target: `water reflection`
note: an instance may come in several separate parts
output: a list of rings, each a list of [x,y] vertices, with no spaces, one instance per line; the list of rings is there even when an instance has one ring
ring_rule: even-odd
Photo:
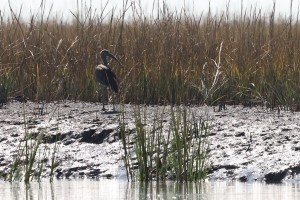
[[[27,185],[21,182],[17,182],[11,183],[0,181],[0,199],[27,200],[51,200],[78,199],[82,200],[89,199],[122,199],[126,200],[137,199],[176,199],[225,200],[255,200],[265,200],[270,199],[274,200],[291,199],[300,199],[300,187],[299,183],[269,184],[259,183],[222,182],[189,183],[179,183],[173,182],[157,183],[155,182],[147,184],[143,183],[128,183],[127,181],[119,180],[99,180],[95,181],[91,180],[56,180],[51,185],[49,181],[45,181],[41,183],[33,182],[31,184]]]

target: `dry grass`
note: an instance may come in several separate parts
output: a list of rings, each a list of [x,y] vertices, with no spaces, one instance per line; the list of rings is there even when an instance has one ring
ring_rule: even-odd
[[[300,39],[298,18],[285,18],[274,20],[275,9],[268,15],[264,15],[257,9],[246,11],[238,16],[230,16],[226,13],[216,16],[207,13],[199,17],[169,11],[164,6],[159,17],[145,17],[142,10],[134,7],[136,15],[126,22],[123,15],[116,15],[113,11],[109,20],[105,20],[101,13],[93,13],[91,8],[86,9],[85,14],[79,12],[74,14],[74,20],[69,23],[63,22],[59,19],[49,19],[47,14],[41,10],[42,18],[38,19],[33,15],[29,24],[18,17],[20,13],[11,13],[10,19],[5,20],[0,16],[0,101],[5,102],[10,96],[23,95],[34,101],[48,101],[66,99],[90,101],[98,101],[98,86],[94,78],[94,67],[101,61],[95,57],[103,48],[107,48],[117,56],[123,63],[125,67],[121,67],[112,61],[112,68],[119,78],[121,90],[119,98],[120,102],[144,103],[197,104],[207,103],[212,104],[222,101],[237,103],[247,103],[251,102],[266,103],[272,106],[280,105],[300,104],[300,55]]]

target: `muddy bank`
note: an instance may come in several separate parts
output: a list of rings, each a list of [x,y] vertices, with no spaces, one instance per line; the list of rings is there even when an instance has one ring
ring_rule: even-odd
[[[125,178],[125,173],[121,157],[122,153],[121,141],[119,139],[119,121],[120,113],[102,112],[100,104],[80,102],[76,103],[70,101],[63,103],[48,103],[44,105],[28,102],[24,104],[17,102],[10,103],[0,108],[0,173],[2,178],[7,174],[21,148],[19,143],[24,139],[25,129],[32,135],[32,142],[43,132],[42,143],[39,148],[38,157],[45,160],[43,175],[50,173],[52,152],[57,148],[56,153],[57,166],[54,173],[57,178],[66,178],[87,177],[91,178],[106,177],[114,177]],[[208,180],[227,180],[231,179],[243,181],[258,181],[277,182],[283,180],[297,180],[300,169],[300,146],[299,142],[300,120],[300,114],[287,111],[269,111],[260,107],[250,108],[245,108],[241,106],[226,106],[226,110],[217,112],[211,107],[189,107],[188,110],[197,116],[207,119],[212,128],[208,137],[210,156],[209,162],[210,166]],[[142,110],[147,113],[147,126],[151,126],[155,114],[162,114],[166,131],[170,120],[170,107],[148,106],[141,106]],[[122,108],[118,107],[119,110],[123,110],[127,129],[133,132],[135,128],[134,119],[134,112],[136,106],[126,105]]]

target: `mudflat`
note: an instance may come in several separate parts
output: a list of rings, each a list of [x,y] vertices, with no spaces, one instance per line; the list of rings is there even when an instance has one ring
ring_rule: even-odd
[[[45,161],[43,176],[49,174],[51,166],[50,161],[54,151],[56,163],[55,174],[56,178],[67,178],[86,177],[90,178],[109,177],[122,177],[126,175],[122,158],[123,150],[119,135],[120,121],[120,115],[124,116],[125,124],[130,133],[135,132],[135,111],[138,107],[146,118],[146,126],[151,128],[155,116],[160,116],[164,125],[164,129],[167,133],[170,122],[170,106],[118,105],[117,108],[119,112],[101,111],[102,106],[98,103],[92,103],[67,101],[58,103],[56,102],[41,104],[30,102],[23,103],[17,102],[8,103],[0,108],[0,173],[3,179],[7,174],[24,144],[25,133],[30,134],[30,142],[34,143],[42,133],[42,142],[38,148],[37,159]],[[213,107],[205,106],[185,106],[188,112],[199,118],[203,119],[209,124],[210,130],[207,138],[209,143],[208,180],[230,180],[275,182],[296,180],[300,171],[300,113],[282,110],[271,111],[261,107],[226,106],[225,110],[217,111]],[[109,104],[106,108],[113,108]]]

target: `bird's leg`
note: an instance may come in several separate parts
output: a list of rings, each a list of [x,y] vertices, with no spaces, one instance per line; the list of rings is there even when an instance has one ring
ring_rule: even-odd
[[[115,99],[114,95],[115,95],[112,91],[113,104],[113,111],[115,111]]]
[[[105,101],[104,103],[105,96],[104,98],[105,92],[105,87],[101,85],[101,88],[102,92],[101,90],[102,104],[103,106],[102,111],[105,111]]]
[[[102,111],[105,111],[106,110],[104,105],[104,101],[102,104],[103,106]]]

